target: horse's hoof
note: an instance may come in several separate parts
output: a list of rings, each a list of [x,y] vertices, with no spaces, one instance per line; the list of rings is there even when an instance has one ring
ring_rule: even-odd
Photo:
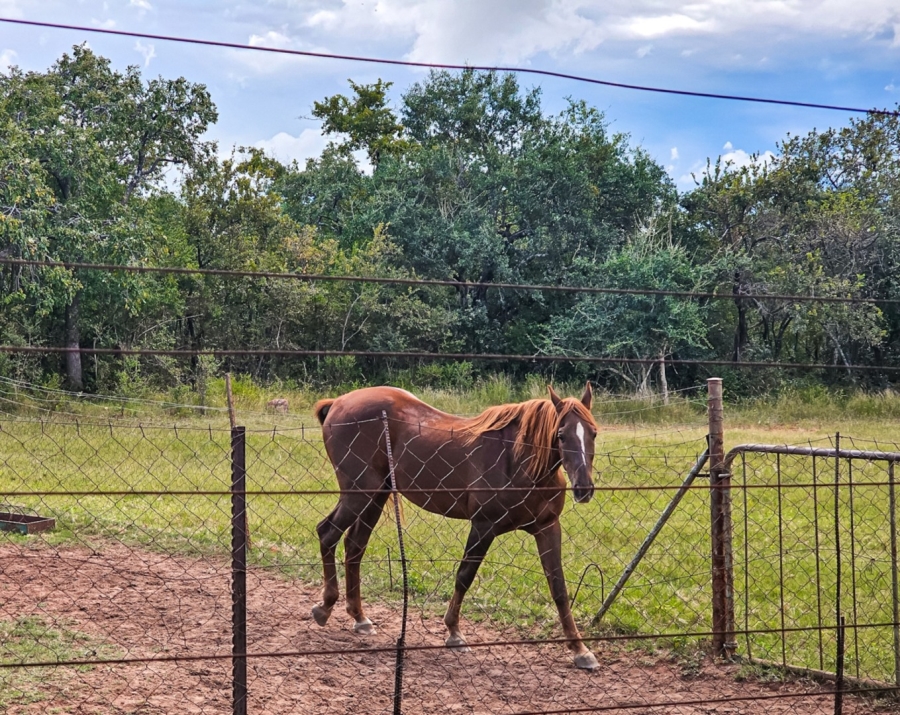
[[[447,647],[458,652],[469,652],[470,650],[465,640],[460,636],[451,636],[446,639],[445,643]]]
[[[596,658],[592,652],[588,651],[587,652],[576,655],[574,659],[575,665],[580,669],[592,671],[600,667]]]
[[[376,633],[376,626],[367,618],[355,623],[353,627],[354,632],[360,635],[368,636]]]
[[[324,608],[322,604],[317,604],[312,609],[312,616],[318,626],[325,626],[330,616],[330,612]]]

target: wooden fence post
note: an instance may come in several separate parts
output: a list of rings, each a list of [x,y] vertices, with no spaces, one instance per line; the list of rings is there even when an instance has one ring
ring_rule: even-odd
[[[712,610],[712,645],[714,654],[730,659],[734,655],[737,645],[735,641],[731,501],[731,475],[725,468],[723,395],[721,378],[709,378],[707,382],[708,390],[709,449],[710,481],[711,538]]]

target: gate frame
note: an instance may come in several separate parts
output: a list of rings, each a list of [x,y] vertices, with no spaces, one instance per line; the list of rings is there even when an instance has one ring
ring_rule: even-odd
[[[733,447],[725,456],[721,466],[728,473],[730,490],[730,473],[733,462],[740,455],[751,453],[816,457],[836,460],[836,473],[835,486],[837,490],[839,459],[849,460],[884,461],[888,466],[889,515],[892,586],[894,665],[894,684],[900,687],[900,583],[898,579],[898,552],[897,505],[895,481],[895,465],[900,464],[900,452],[811,447],[749,443]],[[834,679],[836,674],[825,671],[793,666],[786,663],[774,664],[756,659],[749,659],[754,662],[771,665],[801,674],[824,679]],[[876,687],[885,684],[861,678],[845,678],[869,687]],[[734,619],[732,599],[731,610],[732,635]],[[733,571],[730,575],[730,582],[733,583]],[[730,520],[730,494],[728,498]],[[727,543],[731,545],[731,533]],[[725,637],[726,633],[722,632],[719,637]],[[716,585],[715,578],[713,584],[715,591]],[[713,495],[719,490],[713,489]]]

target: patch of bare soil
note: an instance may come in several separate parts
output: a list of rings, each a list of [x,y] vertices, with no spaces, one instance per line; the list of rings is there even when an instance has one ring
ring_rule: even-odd
[[[167,556],[117,544],[105,544],[100,550],[24,545],[19,541],[0,545],[0,620],[36,616],[49,627],[78,631],[106,644],[122,659],[148,658],[157,660],[97,665],[89,669],[61,666],[45,669],[41,701],[10,706],[9,713],[231,713],[231,605],[229,566],[224,560]],[[738,682],[737,667],[706,661],[689,670],[670,657],[594,647],[602,666],[592,674],[576,669],[562,644],[474,647],[464,654],[443,648],[408,651],[403,674],[403,713],[498,713],[603,711],[625,713],[805,715],[834,712],[831,696],[815,695],[824,689],[810,682]],[[393,713],[395,646],[401,623],[399,610],[370,602],[366,612],[378,626],[378,634],[365,638],[354,634],[340,601],[327,627],[319,628],[311,619],[310,610],[319,597],[319,587],[285,580],[260,568],[248,572],[248,651],[262,655],[248,659],[249,713]],[[445,636],[441,620],[416,616],[409,619],[406,644],[413,647],[441,645]],[[472,644],[508,639],[510,635],[468,622],[464,630]],[[848,715],[876,712],[874,701],[848,697],[843,708]],[[179,656],[205,658],[168,660]]]

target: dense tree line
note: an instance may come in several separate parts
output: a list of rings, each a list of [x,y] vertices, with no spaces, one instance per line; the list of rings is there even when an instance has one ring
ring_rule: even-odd
[[[731,297],[716,301],[666,297],[218,278],[0,266],[0,344],[193,349],[278,348],[557,354],[654,359],[656,365],[615,367],[559,366],[557,372],[640,389],[696,381],[699,372],[665,365],[672,358],[900,365],[900,310],[872,299],[900,299],[900,125],[896,116],[878,115],[782,141],[775,160],[737,167],[712,160],[692,191],[679,194],[664,169],[623,134],[611,133],[601,112],[574,99],[556,116],[543,111],[539,89],[523,90],[513,75],[435,72],[407,90],[396,107],[389,102],[389,83],[351,84],[347,94],[325,98],[311,109],[332,141],[321,155],[302,166],[281,164],[258,151],[237,149],[224,159],[203,135],[218,115],[207,89],[182,78],[144,80],[136,67],[120,72],[85,47],[76,47],[44,73],[12,69],[0,77],[0,255],[33,259],[494,282],[714,291]],[[103,392],[136,385],[203,387],[207,378],[225,368],[266,379],[329,383],[386,379],[398,369],[413,370],[420,381],[465,382],[480,370],[533,371],[535,365],[405,365],[355,360],[234,359],[230,361],[102,358],[73,351],[68,357],[0,355],[0,373]],[[778,375],[777,379],[878,382],[887,378],[838,370],[819,375]],[[762,298],[769,293],[859,298],[856,304],[797,302]],[[733,371],[742,390],[767,388],[775,373]]]

